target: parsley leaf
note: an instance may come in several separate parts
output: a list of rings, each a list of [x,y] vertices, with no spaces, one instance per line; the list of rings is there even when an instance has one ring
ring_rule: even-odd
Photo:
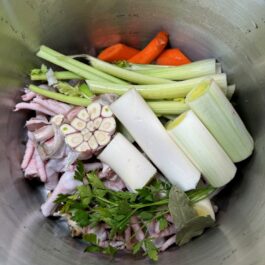
[[[137,243],[133,245],[132,249],[133,253],[134,254],[138,253],[141,249],[142,245],[143,245],[144,241],[141,241],[137,242]]]
[[[79,209],[75,209],[71,211],[72,217],[73,220],[77,222],[77,223],[80,227],[84,227],[88,225],[89,225],[90,221],[89,223],[89,215],[87,211]]]
[[[96,234],[91,233],[89,234],[84,234],[82,238],[83,240],[89,243],[97,245],[98,243],[98,242]]]
[[[102,252],[102,248],[96,245],[89,245],[91,246],[87,246],[84,251],[87,252],[95,253],[99,253]]]
[[[93,195],[91,189],[89,185],[82,185],[77,188],[80,198],[81,202],[84,207],[88,207],[88,206],[90,203],[93,197]]]
[[[151,239],[147,238],[149,239],[145,239],[144,242],[145,251],[148,256],[151,260],[156,261],[158,260],[158,251]]]
[[[162,216],[158,219],[159,225],[159,227],[160,231],[161,231],[167,228],[168,226],[168,222],[164,216]]]

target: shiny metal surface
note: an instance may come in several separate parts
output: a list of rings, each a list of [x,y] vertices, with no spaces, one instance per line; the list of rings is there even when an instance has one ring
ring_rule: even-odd
[[[220,210],[218,227],[209,231],[205,235],[180,249],[174,248],[161,255],[159,264],[200,265],[265,265],[265,259],[265,165],[264,161],[265,147],[265,2],[261,0],[164,0],[74,0],[38,0],[0,0],[0,7],[0,144],[0,265],[32,265],[119,264],[149,264],[148,259],[122,254],[113,260],[101,255],[83,254],[81,244],[69,237],[67,231],[61,222],[43,219],[38,208],[43,199],[40,190],[23,179],[19,166],[22,155],[23,127],[25,115],[18,113],[12,113],[12,108],[19,99],[18,87],[23,86],[25,75],[32,65],[38,62],[34,54],[40,44],[45,44],[65,52],[87,51],[91,52],[115,42],[120,41],[139,47],[161,29],[169,31],[172,45],[179,47],[193,59],[215,57],[223,63],[225,71],[229,73],[229,79],[236,82],[238,88],[236,99],[238,109],[255,139],[256,148],[253,157],[244,163],[237,178],[219,197]]]

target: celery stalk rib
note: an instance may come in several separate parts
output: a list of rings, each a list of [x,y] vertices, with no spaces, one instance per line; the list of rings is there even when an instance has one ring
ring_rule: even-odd
[[[150,76],[172,80],[185,80],[198,77],[216,74],[216,64],[215,59],[210,59],[206,60],[203,60],[180,66],[164,67],[156,68],[158,69],[153,68],[141,70],[137,70],[137,73],[139,73]]]
[[[138,84],[155,84],[172,83],[173,81],[165,79],[154,77],[149,76],[138,73],[121,68],[117,66],[100,60],[91,56],[86,56],[92,66],[101,71],[130,82]]]
[[[32,91],[40,95],[56,100],[70,104],[80,106],[88,106],[92,101],[92,97],[91,99],[87,98],[83,98],[70,96],[67,96],[60,93],[54,92],[44,89],[38,87],[34,85],[30,85],[29,88]]]
[[[84,79],[84,78],[76,74],[69,71],[56,71],[55,70],[54,75],[57,80],[68,80],[75,79],[79,80]],[[46,74],[42,73],[43,74],[31,74],[30,77],[32,81],[43,81],[47,80],[47,78]]]
[[[118,95],[122,95],[131,89],[135,89],[146,99],[173,99],[181,97],[185,97],[190,91],[204,79],[212,79],[216,81],[222,88],[225,94],[226,93],[227,87],[226,74],[221,74],[219,75],[215,75],[204,77],[196,78],[188,80],[175,82],[166,84],[140,85],[124,85],[114,84],[102,82],[92,81],[88,80],[86,81],[89,87],[92,92],[98,94],[109,93],[113,93]]]
[[[172,101],[147,101],[147,103],[152,110],[158,115],[177,115],[182,113],[189,109],[188,105],[184,103],[180,102]]]
[[[53,63],[74,73],[85,78],[86,79],[109,82],[117,83],[122,84],[126,84],[126,82],[102,72],[90,66],[76,60],[70,57],[64,55],[45,46],[41,46],[39,51],[37,54],[37,56],[48,61]]]

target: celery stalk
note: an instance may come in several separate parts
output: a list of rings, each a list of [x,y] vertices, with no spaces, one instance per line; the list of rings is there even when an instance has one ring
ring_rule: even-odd
[[[167,131],[171,137],[197,167],[201,171],[203,176],[212,187],[220,187],[225,185],[234,178],[236,172],[236,168],[232,161],[215,139],[194,113],[191,110],[184,113],[167,125]]]
[[[175,82],[166,84],[142,85],[122,85],[88,80],[86,81],[91,91],[96,94],[113,93],[118,95],[122,95],[131,89],[135,89],[146,99],[173,99],[181,97],[185,97],[190,91],[204,79],[212,79],[216,81],[222,88],[225,94],[227,89],[227,82],[225,74],[218,74],[220,75],[215,75],[204,77],[196,78],[188,80]]]
[[[86,79],[101,81],[105,81],[121,84],[126,84],[126,82],[107,74],[100,71],[90,66],[76,60],[70,57],[64,55],[49,48],[45,46],[41,46],[39,51],[37,54],[37,56],[64,68]]]
[[[54,75],[57,80],[62,80],[81,79],[85,79],[80,76],[69,71],[56,71],[55,70]],[[31,73],[30,77],[32,81],[43,81],[47,80],[47,77],[45,73],[37,74],[33,74]]]
[[[148,101],[147,103],[152,110],[158,115],[177,115],[182,113],[189,109],[188,105],[182,102],[172,101]]]
[[[172,83],[172,81],[165,79],[150,76],[138,73],[124,69],[112,64],[103,61],[88,55],[86,57],[90,62],[91,65],[97,69],[101,71],[130,82],[138,84],[155,84]]]
[[[213,81],[205,80],[187,95],[186,102],[189,106],[196,114],[216,139],[230,157],[233,162],[239,162],[251,155],[254,147],[254,143],[252,138],[239,116],[225,95],[221,91],[217,84]]]
[[[98,159],[107,164],[112,168],[125,183],[128,189],[134,192],[138,189],[143,188],[151,179],[157,172],[156,168],[152,165],[148,159],[130,142],[121,134],[117,133],[113,139],[101,153],[98,157]]]
[[[46,97],[49,98],[63,102],[74,105],[83,106],[88,106],[92,101],[92,97],[90,98],[84,98],[69,96],[59,93],[50,91],[45,89],[40,88],[34,85],[30,85],[29,88],[32,91],[38,94]]]
[[[189,64],[178,66],[166,67],[162,67],[155,69],[154,67],[153,69],[137,70],[137,73],[146,74],[144,75],[150,76],[172,80],[185,80],[198,77],[216,74],[216,64],[215,59],[207,59],[209,60],[205,60],[194,62]]]
[[[122,123],[124,125],[141,148],[150,159],[160,170],[170,182],[185,191],[195,188],[200,178],[200,173],[170,137],[167,133],[164,127],[144,100],[137,92],[136,90],[131,90],[114,102],[110,107],[114,114]]]

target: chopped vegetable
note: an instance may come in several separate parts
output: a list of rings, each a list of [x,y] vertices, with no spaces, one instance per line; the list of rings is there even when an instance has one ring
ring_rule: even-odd
[[[214,75],[205,77],[201,77],[188,80],[175,82],[167,84],[142,85],[123,85],[94,81],[86,80],[87,83],[91,91],[96,94],[113,93],[118,95],[122,95],[131,89],[135,89],[146,99],[156,99],[160,100],[165,99],[175,99],[180,97],[184,97],[197,85],[204,79],[214,79],[218,83],[225,93],[227,89],[227,80],[225,74],[218,75]]]
[[[113,45],[108,47],[101,52],[100,53],[98,56],[98,58],[104,61],[111,62],[113,62],[121,60],[127,60],[135,55],[140,51],[138,50],[123,44],[119,43]]]
[[[186,99],[187,103],[200,119],[216,139],[230,157],[233,162],[239,162],[251,155],[254,147],[254,143],[252,138],[239,116],[231,104],[214,81],[205,80],[201,83],[189,93]]]
[[[128,60],[129,62],[133,63],[144,64],[148,64],[155,60],[164,49],[166,46],[168,42],[168,34],[165,32],[159,32],[147,45],[144,49]]]
[[[185,80],[193,78],[205,76],[212,75],[216,74],[216,60],[214,59],[206,59],[208,60],[204,60],[195,62],[189,64],[172,67],[155,68],[151,69],[138,70],[137,73],[145,74],[145,75],[172,80]]]
[[[236,167],[228,156],[207,129],[192,111],[188,111],[179,116],[179,117],[167,125],[167,131],[172,138],[202,173],[207,182],[214,187],[222,187],[234,178],[236,171]]]
[[[127,187],[130,191],[135,191],[144,187],[157,172],[153,165],[149,162],[145,156],[135,147],[121,134],[117,133],[113,139],[108,145],[100,154],[98,157],[98,159],[107,164],[114,170],[125,183]]]
[[[161,65],[170,65],[175,66],[187,64],[192,62],[181,52],[181,50],[177,48],[172,48],[174,49],[168,49],[162,52],[156,61],[156,64]]]
[[[130,133],[138,144],[151,160],[161,171],[170,182],[178,186],[185,191],[195,188],[200,178],[200,173],[186,157],[184,154],[173,141],[166,132],[163,126],[144,100],[135,90],[130,90],[111,105],[110,107],[116,117],[120,120]]]
[[[168,206],[171,214],[173,217],[174,224],[176,225],[177,231],[176,244],[180,246],[189,242],[192,238],[200,235],[203,233],[204,229],[210,227],[214,225],[214,221],[209,213],[208,215],[198,215],[196,211],[193,207],[190,200],[188,199],[187,195],[180,190],[176,187],[172,187],[172,188],[169,194],[169,202]]]
[[[39,50],[37,54],[37,56],[64,68],[86,79],[94,80],[99,81],[107,81],[115,83],[123,84],[127,83],[115,77],[102,72],[90,66],[76,60],[70,57],[64,55],[43,45],[42,45]]]
[[[170,80],[154,77],[149,76],[138,73],[124,69],[112,64],[103,61],[88,55],[83,56],[88,59],[91,65],[96,69],[108,74],[127,81],[138,84],[155,84],[172,83],[172,81]]]

